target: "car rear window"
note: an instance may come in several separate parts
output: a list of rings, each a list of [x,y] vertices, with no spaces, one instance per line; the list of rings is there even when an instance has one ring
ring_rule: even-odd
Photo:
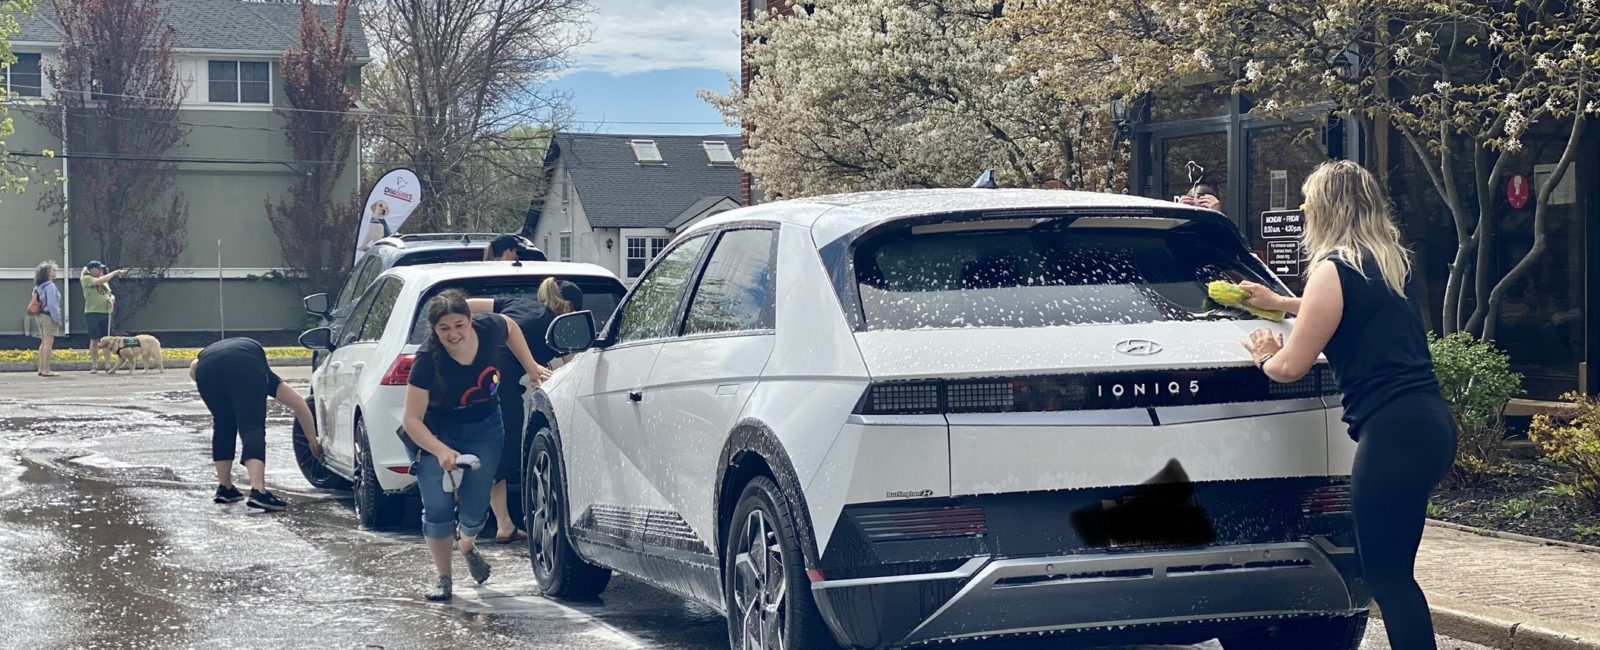
[[[544,278],[536,276],[518,276],[507,278],[479,278],[463,281],[442,283],[431,288],[419,303],[413,322],[408,342],[412,344],[421,344],[427,339],[428,331],[425,309],[427,301],[444,290],[455,288],[465,291],[470,298],[493,298],[517,296],[537,301],[537,291]],[[625,287],[618,281],[607,278],[576,278],[568,277],[564,279],[578,285],[584,294],[582,309],[593,313],[597,325],[603,326],[613,313],[625,292]]]
[[[483,261],[483,248],[480,246],[468,248],[443,248],[428,250],[409,251],[396,259],[393,266],[404,266],[474,261]]]
[[[1207,297],[1206,284],[1212,280],[1253,281],[1277,287],[1247,250],[1227,237],[1205,236],[1187,229],[1069,227],[1067,219],[1047,219],[1003,229],[923,232],[907,228],[863,241],[856,248],[855,269],[864,325],[871,330],[983,327],[1026,327],[1250,318],[1241,312],[1221,308]]]

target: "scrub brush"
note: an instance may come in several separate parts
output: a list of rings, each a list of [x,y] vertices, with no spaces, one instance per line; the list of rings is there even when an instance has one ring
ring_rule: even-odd
[[[1266,310],[1246,305],[1242,302],[1250,297],[1250,293],[1233,283],[1225,280],[1216,280],[1207,284],[1207,291],[1210,298],[1223,306],[1243,310],[1259,318],[1275,322],[1281,322],[1285,315],[1282,311]]]

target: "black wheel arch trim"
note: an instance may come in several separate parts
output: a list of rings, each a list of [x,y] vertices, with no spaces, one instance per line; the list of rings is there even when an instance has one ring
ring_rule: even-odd
[[[762,459],[770,469],[779,488],[797,510],[796,517],[802,528],[797,534],[807,569],[818,566],[819,556],[813,533],[814,528],[809,507],[801,483],[785,448],[774,431],[766,423],[754,418],[747,418],[737,423],[725,442],[718,463],[718,473],[711,497],[713,512],[717,513],[716,530],[717,548],[715,552],[720,561],[726,543],[727,525],[724,521],[723,506],[736,507],[736,504],[722,504],[721,499],[728,476],[728,470],[734,467],[738,458],[746,454],[752,454]]]
[[[554,412],[554,406],[548,395],[542,389],[534,389],[531,393],[533,407],[524,426],[523,438],[519,446],[522,451],[522,469],[527,467],[528,455],[531,451],[535,433],[539,430],[535,426],[536,418],[543,418],[550,435],[556,457],[552,460],[560,466],[560,479],[558,488],[565,508],[568,521],[562,522],[562,528],[570,536],[572,527],[571,520],[571,501],[569,497],[567,481],[568,472],[565,465],[563,444],[558,420]],[[579,545],[573,544],[569,540],[569,544],[575,553],[583,560],[595,564],[591,558],[585,557]],[[525,512],[524,518],[530,517],[532,513]],[[522,482],[526,490],[526,481]],[[529,523],[524,521],[525,527]]]

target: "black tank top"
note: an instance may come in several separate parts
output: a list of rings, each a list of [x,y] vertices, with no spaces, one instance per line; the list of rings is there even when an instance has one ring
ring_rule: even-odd
[[[1328,259],[1338,268],[1344,302],[1341,320],[1324,351],[1342,392],[1343,419],[1348,425],[1351,438],[1359,439],[1361,425],[1374,413],[1398,397],[1423,393],[1438,396],[1440,389],[1433,371],[1433,365],[1417,303],[1414,299],[1396,295],[1384,281],[1375,258],[1363,251],[1362,265],[1369,277],[1365,277],[1337,255]],[[1406,294],[1413,297],[1419,295],[1412,276],[1406,283]]]

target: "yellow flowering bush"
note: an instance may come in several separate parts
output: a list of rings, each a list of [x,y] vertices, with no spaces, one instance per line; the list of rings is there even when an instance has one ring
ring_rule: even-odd
[[[270,347],[265,349],[268,358],[282,360],[311,358],[312,354],[310,350],[294,347]],[[0,350],[0,363],[35,363],[37,359],[37,350]],[[194,359],[200,353],[200,348],[167,348],[162,350],[164,360],[183,361]],[[90,361],[88,351],[83,349],[55,350],[51,360],[64,362],[81,361]]]
[[[1529,437],[1542,446],[1548,457],[1562,464],[1570,474],[1570,482],[1566,483],[1580,498],[1600,509],[1600,405],[1586,395],[1574,392],[1562,396],[1576,407],[1571,413],[1535,415],[1529,429]]]

